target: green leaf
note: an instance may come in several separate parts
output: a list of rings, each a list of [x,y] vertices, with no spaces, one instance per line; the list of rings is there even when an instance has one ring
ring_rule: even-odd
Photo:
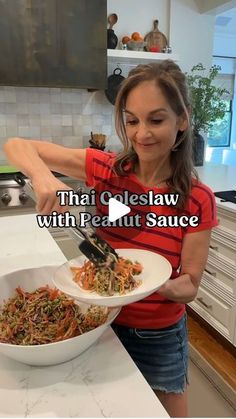
[[[229,93],[226,89],[215,86],[214,82],[221,69],[220,66],[213,65],[209,70],[207,75],[206,70],[202,63],[198,63],[191,68],[190,73],[186,73],[186,77],[190,92],[191,116],[191,122],[193,131],[197,133],[201,131],[207,132],[217,120],[223,119],[227,108],[225,97]]]

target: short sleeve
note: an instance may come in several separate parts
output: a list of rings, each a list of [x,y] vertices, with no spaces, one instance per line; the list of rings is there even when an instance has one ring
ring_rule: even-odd
[[[197,232],[205,230],[210,229],[218,225],[216,203],[214,194],[210,188],[202,183],[200,182],[193,186],[191,195],[188,202],[188,206],[187,211],[189,214],[189,216],[195,215],[198,216],[198,224],[195,228],[190,226],[186,228],[185,233]]]
[[[101,182],[105,179],[109,178],[113,172],[113,165],[115,157],[115,153],[110,153],[90,148],[86,148],[86,185],[90,187],[95,187],[97,183]]]

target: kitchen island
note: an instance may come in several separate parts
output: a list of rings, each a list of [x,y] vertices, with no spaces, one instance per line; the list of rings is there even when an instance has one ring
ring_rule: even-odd
[[[31,367],[12,360],[0,354],[0,417],[168,417],[167,413],[110,327],[102,337],[89,349],[73,360],[63,364],[47,367]],[[47,230],[38,228],[35,215],[20,215],[0,218],[1,237],[0,246],[0,275],[19,269],[35,267],[45,265],[59,265],[65,262],[65,258]]]

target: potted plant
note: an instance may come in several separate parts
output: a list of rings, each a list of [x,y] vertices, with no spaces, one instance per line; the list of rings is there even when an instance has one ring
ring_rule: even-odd
[[[186,73],[187,81],[190,89],[191,105],[191,119],[193,134],[193,158],[195,166],[202,166],[204,161],[204,139],[201,133],[207,133],[208,131],[213,125],[216,120],[223,118],[226,110],[226,105],[224,100],[225,95],[229,93],[225,88],[217,87],[214,82],[221,68],[220,66],[213,65],[210,69],[208,74],[206,74],[206,70],[202,63],[200,63],[192,67],[190,73]]]

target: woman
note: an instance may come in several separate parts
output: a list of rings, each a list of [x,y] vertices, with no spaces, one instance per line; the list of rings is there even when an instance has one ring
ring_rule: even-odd
[[[141,65],[130,72],[129,76],[123,83],[116,100],[116,130],[125,148],[118,156],[91,149],[84,150],[70,149],[54,144],[38,141],[18,139],[10,139],[5,146],[5,151],[10,162],[16,166],[31,179],[37,198],[37,209],[42,214],[48,214],[55,210],[59,212],[63,211],[56,196],[56,190],[65,189],[65,185],[53,176],[51,170],[85,181],[92,187],[117,192],[117,188],[122,189],[141,187],[146,191],[151,190],[158,194],[177,193],[179,198],[175,207],[163,205],[151,209],[159,215],[198,215],[200,224],[196,227],[159,227],[149,228],[142,225],[135,239],[122,228],[118,232],[113,228],[99,229],[100,234],[115,248],[127,247],[151,250],[161,254],[169,260],[173,270],[171,278],[158,292],[141,301],[127,306],[123,308],[114,325],[115,331],[170,415],[176,417],[187,417],[187,381],[188,348],[186,327],[185,304],[195,299],[207,258],[211,229],[217,224],[214,196],[210,189],[199,181],[193,169],[191,157],[191,131],[189,121],[189,104],[185,77],[178,66],[169,59],[159,64]],[[100,214],[104,213],[104,207],[100,204],[98,210]]]

